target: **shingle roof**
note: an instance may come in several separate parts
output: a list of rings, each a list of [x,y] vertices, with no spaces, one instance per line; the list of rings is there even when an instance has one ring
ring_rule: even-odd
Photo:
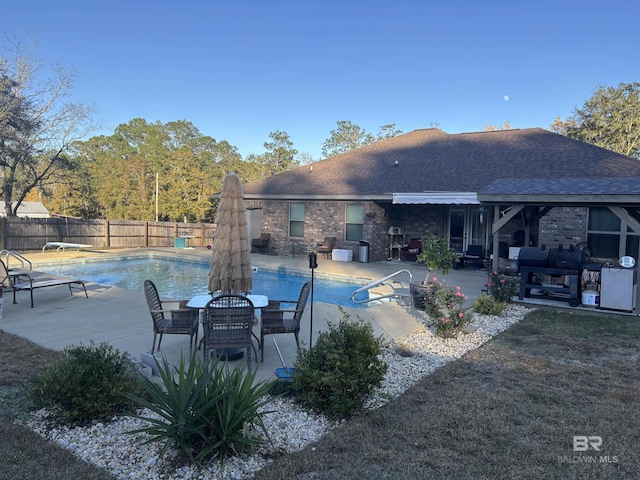
[[[479,194],[490,195],[508,195],[518,191],[522,195],[539,195],[552,193],[558,195],[640,195],[640,177],[629,177],[623,178],[617,177],[589,178],[571,177],[573,178],[543,179],[524,180],[518,179],[499,179],[480,190]]]
[[[243,190],[246,198],[281,196],[292,197],[326,197],[341,198],[369,196],[373,198],[390,195],[395,192],[451,191],[478,192],[498,179],[513,179],[518,181],[503,184],[504,188],[516,189],[512,194],[522,193],[530,180],[554,180],[563,179],[569,183],[577,178],[594,179],[605,177],[615,178],[640,177],[640,160],[622,155],[539,128],[455,134],[447,134],[437,129],[421,129],[339,155],[265,179],[244,185]],[[563,182],[546,183],[543,188],[562,188]]]

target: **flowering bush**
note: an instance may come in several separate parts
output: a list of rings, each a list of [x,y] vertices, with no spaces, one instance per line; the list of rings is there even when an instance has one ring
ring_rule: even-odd
[[[463,326],[467,325],[471,320],[471,314],[463,306],[468,297],[462,293],[460,286],[452,287],[440,282],[434,276],[430,298],[431,301],[427,312],[430,316],[436,319],[434,325],[437,335],[442,337],[449,338],[457,336]]]
[[[513,296],[517,295],[519,291],[520,276],[510,276],[494,271],[490,271],[488,276],[487,289],[488,294],[499,302],[510,302]]]

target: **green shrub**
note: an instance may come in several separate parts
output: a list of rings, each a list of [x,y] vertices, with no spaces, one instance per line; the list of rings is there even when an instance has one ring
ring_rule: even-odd
[[[136,430],[129,433],[146,433],[150,437],[143,443],[164,442],[160,456],[164,455],[169,447],[173,446],[193,462],[205,461],[217,456],[222,464],[227,456],[253,451],[254,447],[263,443],[263,439],[253,434],[258,427],[269,438],[261,416],[260,409],[278,397],[266,396],[273,382],[263,381],[254,384],[257,369],[245,374],[242,365],[229,372],[224,364],[214,361],[204,362],[195,351],[187,368],[182,357],[177,368],[168,364],[158,365],[162,384],[144,378],[144,387],[151,400],[135,397],[138,404],[157,414],[160,418],[131,415],[149,422],[150,426]]]
[[[388,366],[378,358],[382,344],[382,337],[374,337],[372,327],[358,317],[357,321],[351,321],[348,314],[340,307],[342,319],[337,325],[328,322],[329,331],[320,333],[314,346],[308,349],[300,350],[295,364],[296,372],[292,379],[296,396],[299,400],[331,417],[346,417],[361,409],[365,399],[382,382]]]
[[[485,315],[500,315],[508,305],[507,302],[500,301],[493,297],[489,296],[485,294],[480,294],[476,299],[474,303],[473,308],[474,312]]]
[[[107,421],[117,414],[133,411],[136,405],[127,394],[142,394],[141,382],[142,376],[127,355],[106,343],[96,344],[92,342],[88,345],[70,346],[65,349],[63,359],[35,378],[31,396],[36,407],[50,410],[65,422],[77,424],[86,424],[94,420]]]
[[[487,289],[489,296],[494,297],[497,301],[509,303],[513,299],[511,298],[519,293],[520,276],[511,276],[500,273],[496,271],[490,270],[489,272],[487,284]]]

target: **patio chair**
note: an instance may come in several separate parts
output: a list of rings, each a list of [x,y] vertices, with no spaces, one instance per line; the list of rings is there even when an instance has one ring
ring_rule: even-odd
[[[193,351],[194,337],[197,344],[198,330],[199,326],[198,323],[199,313],[198,309],[190,308],[186,307],[187,300],[168,301],[162,302],[158,294],[155,284],[150,280],[144,280],[144,290],[147,303],[153,322],[153,327],[154,335],[151,353],[153,355],[155,351],[156,338],[159,334],[158,350],[160,350],[162,338],[164,334],[178,334],[189,335],[190,339],[190,357]],[[175,304],[179,308],[169,309],[165,308],[167,304]]]
[[[469,245],[466,251],[463,256],[463,260],[465,268],[469,263],[472,263],[476,269],[483,267],[484,258],[484,254],[482,245]]]
[[[336,239],[336,237],[325,237],[322,244],[318,248],[318,253],[322,253],[324,256],[324,258],[329,258],[335,245]]]
[[[422,242],[418,239],[411,239],[411,240],[407,247],[402,247],[402,252],[403,258],[410,260],[417,260],[417,256],[421,253],[422,249]]]
[[[275,334],[290,333],[294,334],[297,347],[299,351],[299,335],[301,319],[303,313],[306,306],[311,287],[311,283],[308,280],[302,287],[298,300],[270,300],[268,306],[261,311],[261,333],[260,338],[261,358],[261,362],[264,362],[264,348],[265,344],[264,339],[265,335]],[[296,305],[292,308],[282,308],[285,304]]]
[[[252,251],[258,251],[261,253],[268,252],[268,247],[270,240],[270,233],[261,233],[260,237],[256,239],[252,239]]]
[[[224,354],[228,357],[236,353],[232,351],[246,349],[247,366],[251,369],[251,349],[255,348],[251,340],[254,321],[254,306],[250,299],[245,296],[233,294],[224,294],[213,298],[206,304],[203,314],[203,328],[204,334],[201,343],[205,360],[208,361],[214,355]]]

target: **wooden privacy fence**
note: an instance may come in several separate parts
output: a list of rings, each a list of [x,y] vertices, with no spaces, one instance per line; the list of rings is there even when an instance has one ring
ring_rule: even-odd
[[[186,237],[188,246],[202,246],[211,245],[216,224],[165,222],[126,220],[95,220],[68,218],[17,218],[5,217],[0,219],[0,249],[20,251],[41,250],[47,242],[63,242],[94,245],[96,247],[132,248],[137,247],[170,247],[176,245],[176,238]]]

